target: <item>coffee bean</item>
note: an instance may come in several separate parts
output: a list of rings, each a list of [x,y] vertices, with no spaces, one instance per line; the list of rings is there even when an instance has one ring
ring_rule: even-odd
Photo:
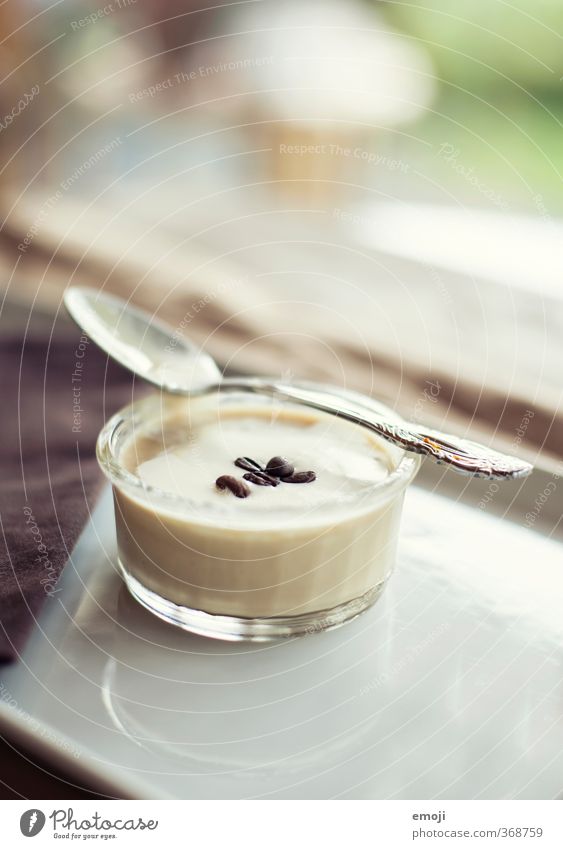
[[[278,486],[279,480],[263,473],[255,472],[248,472],[243,475],[244,479],[257,485],[264,486]]]
[[[293,475],[295,469],[293,464],[285,458],[280,456],[274,456],[268,462],[265,471],[274,477],[281,478],[287,477]]]
[[[263,472],[264,470],[262,466],[251,458],[247,457],[241,457],[234,460],[235,465],[250,472],[254,472],[258,471]]]
[[[226,489],[230,490],[237,498],[247,498],[250,494],[250,488],[242,481],[230,475],[221,475],[215,482],[218,489],[223,491]]]
[[[291,475],[282,477],[281,480],[285,483],[308,483],[313,481],[316,479],[316,475],[314,471],[306,471],[304,472],[298,472]]]

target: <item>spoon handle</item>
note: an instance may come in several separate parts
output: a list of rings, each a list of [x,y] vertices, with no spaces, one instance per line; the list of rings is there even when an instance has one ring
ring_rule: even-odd
[[[365,427],[384,439],[410,452],[431,456],[436,462],[448,465],[461,474],[492,479],[513,479],[527,476],[532,470],[532,465],[521,459],[495,451],[485,446],[459,437],[420,427],[406,422],[394,423],[382,419],[370,408],[354,400],[347,393],[342,396],[325,392],[257,378],[237,378],[224,378],[216,388],[220,391],[248,391],[270,396],[283,400],[296,401],[308,407],[334,415]]]

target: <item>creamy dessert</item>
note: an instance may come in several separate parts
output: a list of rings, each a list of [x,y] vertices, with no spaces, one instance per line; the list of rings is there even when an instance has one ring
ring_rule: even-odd
[[[151,400],[139,418],[114,439],[113,451],[123,474],[113,479],[119,562],[130,589],[147,607],[187,628],[213,634],[213,617],[221,617],[221,636],[269,634],[269,624],[286,623],[275,634],[329,627],[353,616],[377,597],[393,567],[404,487],[416,469],[417,460],[408,460],[413,468],[398,467],[396,451],[365,429],[332,416],[296,406],[240,397],[185,399]],[[231,634],[224,616],[239,623]],[[101,436],[100,459],[104,467],[104,444]],[[245,630],[244,621],[254,624]]]

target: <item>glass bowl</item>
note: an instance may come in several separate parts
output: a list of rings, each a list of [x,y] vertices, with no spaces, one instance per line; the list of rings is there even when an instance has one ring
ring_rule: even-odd
[[[255,513],[251,498],[245,499],[244,513],[219,514],[189,497],[149,485],[139,477],[131,457],[143,440],[153,440],[155,446],[164,446],[171,421],[185,423],[185,439],[190,440],[190,426],[202,412],[222,418],[234,415],[305,413],[334,428],[359,428],[330,414],[314,412],[297,403],[282,402],[240,391],[189,398],[156,393],[123,409],[106,423],[97,441],[97,460],[113,487],[119,568],[130,593],[146,608],[168,622],[201,635],[229,640],[260,641],[317,632],[342,625],[370,607],[380,595],[394,567],[404,493],[419,468],[420,459],[366,431],[366,456],[369,445],[387,460],[388,473],[382,480],[361,489],[353,499],[341,504],[335,491],[334,502],[323,507],[282,516],[275,511]],[[384,405],[363,395],[310,382],[298,385],[339,395],[348,406],[352,403],[398,421],[398,417]]]

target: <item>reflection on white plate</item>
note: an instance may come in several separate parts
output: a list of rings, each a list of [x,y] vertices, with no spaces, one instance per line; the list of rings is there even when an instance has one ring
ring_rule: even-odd
[[[152,752],[224,772],[239,770],[266,775],[318,770],[338,755],[360,751],[378,723],[378,709],[381,705],[379,671],[392,633],[391,622],[380,608],[379,628],[374,620],[366,630],[363,622],[363,650],[358,652],[358,637],[354,624],[337,634],[308,639],[282,641],[254,650],[239,644],[228,648],[203,638],[189,637],[162,624],[135,603],[123,588],[118,601],[118,618],[127,631],[116,640],[114,656],[108,659],[104,674],[104,702],[117,727],[137,744]]]

